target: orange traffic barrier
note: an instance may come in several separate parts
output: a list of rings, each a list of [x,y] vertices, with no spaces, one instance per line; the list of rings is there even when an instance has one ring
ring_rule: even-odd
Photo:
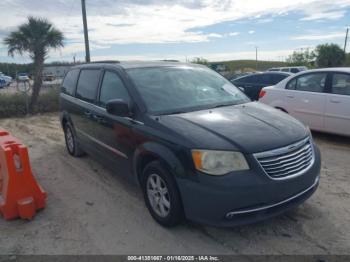
[[[37,210],[45,208],[46,202],[46,193],[36,181],[31,171],[27,147],[22,144],[18,139],[12,136],[7,132],[3,130],[0,130],[0,214],[7,220],[14,219],[19,217],[23,219],[32,219],[36,213]]]

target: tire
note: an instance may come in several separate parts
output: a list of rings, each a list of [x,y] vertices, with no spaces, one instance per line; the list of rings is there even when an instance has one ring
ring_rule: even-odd
[[[76,139],[75,133],[71,124],[70,123],[66,123],[64,126],[64,132],[65,138],[66,148],[69,154],[75,157],[79,157],[84,155],[85,154],[84,152],[79,146]]]
[[[160,224],[165,227],[172,227],[181,223],[184,217],[182,203],[181,199],[175,180],[165,166],[159,161],[153,161],[146,166],[143,171],[142,181],[141,182],[145,203],[152,217]]]

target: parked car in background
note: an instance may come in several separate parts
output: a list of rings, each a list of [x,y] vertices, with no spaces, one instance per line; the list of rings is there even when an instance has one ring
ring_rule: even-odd
[[[228,78],[230,82],[231,80],[231,82],[236,79],[241,77],[254,74],[256,72],[247,72],[243,73],[240,73],[234,74],[229,77]]]
[[[261,92],[260,97],[260,101],[280,109],[297,118],[314,130],[350,136],[350,68],[328,68],[324,69],[310,70],[290,77],[284,80],[275,86],[264,88]]]
[[[6,75],[1,72],[0,73],[0,79],[1,79],[5,81],[5,85],[8,86],[10,85],[12,81],[12,77]]]
[[[46,74],[42,76],[42,80],[45,81],[46,81],[50,82],[55,80],[56,79],[54,75],[52,74]]]
[[[263,87],[274,85],[291,75],[290,73],[280,72],[265,72],[261,73],[251,74],[246,76],[240,77],[231,81],[234,85],[244,91],[247,96],[251,99],[254,100],[258,100],[260,91]]]
[[[2,88],[6,87],[6,83],[5,79],[4,79],[0,77],[0,88]]]
[[[304,66],[298,66],[296,67],[277,67],[268,69],[267,71],[272,72],[270,71],[279,72],[284,72],[293,73],[293,74],[308,70],[308,68]]]
[[[141,186],[147,208],[155,220],[165,226],[173,226],[181,222],[183,218],[206,224],[221,226],[230,226],[251,223],[277,215],[302,203],[311,196],[318,186],[320,166],[320,154],[310,135],[310,131],[302,123],[278,110],[250,100],[224,77],[204,66],[190,64],[161,62],[124,62],[122,63],[96,63],[72,67],[63,81],[60,97],[61,115],[61,123],[64,131],[67,151],[73,156],[80,156],[85,152],[96,158],[119,175],[127,176]]]
[[[29,81],[29,77],[27,73],[18,73],[17,76],[17,80],[20,81]]]

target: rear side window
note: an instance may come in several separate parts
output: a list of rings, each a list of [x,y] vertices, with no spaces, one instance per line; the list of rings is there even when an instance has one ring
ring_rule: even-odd
[[[100,105],[105,106],[109,100],[116,99],[120,99],[126,102],[129,102],[129,95],[123,83],[120,78],[117,74],[112,72],[106,71],[104,75],[101,87],[100,98]]]
[[[62,84],[62,92],[63,92],[70,95],[74,95],[78,76],[79,74],[79,69],[74,69],[70,71],[66,74],[66,75]]]
[[[327,73],[317,73],[315,74],[308,74],[298,77],[295,89],[300,91],[315,92],[323,92],[325,85]]]
[[[287,89],[291,90],[295,90],[296,84],[296,78],[293,79],[287,83],[286,88]]]
[[[336,73],[333,75],[332,86],[332,92],[333,94],[346,95],[350,96],[350,74],[346,74]]]
[[[298,73],[299,71],[299,69],[297,68],[291,68],[290,72],[294,73]]]
[[[83,69],[80,74],[77,87],[76,97],[89,102],[93,102],[95,100],[99,79],[100,74],[100,70],[98,69]]]

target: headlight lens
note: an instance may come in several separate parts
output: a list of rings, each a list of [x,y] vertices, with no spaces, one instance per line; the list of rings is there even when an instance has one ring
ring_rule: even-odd
[[[249,167],[245,158],[242,153],[238,152],[223,151],[207,150],[192,150],[192,156],[196,169],[205,173],[212,175],[223,175],[233,171],[237,171],[248,170]]]

